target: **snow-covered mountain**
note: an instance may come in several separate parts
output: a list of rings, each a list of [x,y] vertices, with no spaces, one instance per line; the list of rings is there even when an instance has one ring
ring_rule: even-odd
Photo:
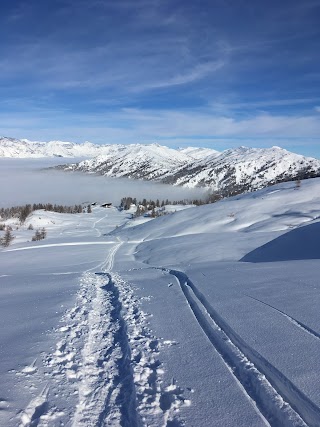
[[[226,195],[234,194],[257,189],[279,182],[320,176],[320,160],[292,153],[279,147],[275,147],[263,149],[242,147],[227,150],[221,153],[208,148],[192,147],[173,149],[158,144],[102,145],[95,145],[91,143],[77,144],[70,142],[52,141],[47,143],[7,138],[0,138],[0,157],[83,157],[88,159],[78,163],[60,166],[61,169],[94,173],[111,177],[124,177],[136,179],[153,180],[191,188],[196,187],[206,187]]]
[[[156,180],[166,183],[190,187],[206,187],[226,194],[230,194],[259,189],[278,182],[320,176],[320,160],[292,153],[279,147],[264,149],[242,147],[227,150],[221,153],[211,150],[211,154],[206,150],[190,148],[179,150],[175,150],[157,145],[138,145],[114,146],[107,155],[63,167],[67,170],[75,170],[101,174],[113,177],[127,177],[139,179]]]
[[[249,190],[255,190],[273,184],[280,182],[313,177],[320,175],[320,161],[316,159],[296,154],[288,151],[279,147],[275,147],[264,149],[242,147],[227,150],[219,154],[214,154],[191,164],[182,167],[176,171],[169,177],[165,177],[164,182],[191,187],[208,187],[221,192],[232,194]]]
[[[134,156],[138,155],[139,160],[144,154],[148,157],[161,157],[164,164],[168,158],[168,167],[172,166],[170,160],[171,158],[176,167],[176,162],[181,165],[195,159],[202,159],[209,155],[220,154],[216,150],[199,147],[187,147],[176,150],[156,144],[147,145],[137,144],[127,145],[105,144],[95,144],[88,142],[80,144],[71,142],[59,141],[39,142],[41,141],[32,141],[25,139],[19,139],[0,136],[0,157],[25,158],[58,157],[69,157],[67,158],[78,157],[91,158],[99,156],[106,156],[109,158],[114,156],[118,157],[129,152]],[[139,152],[139,148],[144,149],[145,146],[145,152]],[[101,157],[100,162],[105,161]]]
[[[108,154],[110,145],[98,145],[87,142],[82,144],[78,144],[71,142],[56,141],[44,142],[35,142],[24,139],[22,140],[5,137],[0,137],[0,157],[19,158],[30,158],[53,157],[64,157],[71,158],[76,157],[91,158],[103,154]]]
[[[175,171],[183,167],[196,162],[194,158],[180,151],[156,144],[145,145],[137,144],[132,144],[128,145],[111,145],[108,155],[102,155],[92,159],[83,161],[78,164],[68,165],[64,168],[67,170],[76,170],[93,173],[97,173],[112,177],[125,177],[138,179],[155,180],[162,180],[164,177],[169,176]]]

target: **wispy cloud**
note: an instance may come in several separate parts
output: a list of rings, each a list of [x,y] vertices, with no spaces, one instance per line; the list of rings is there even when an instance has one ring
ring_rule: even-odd
[[[195,65],[194,68],[187,72],[170,77],[166,80],[160,81],[155,81],[148,84],[138,86],[133,89],[137,91],[141,91],[151,89],[166,88],[166,87],[183,85],[200,80],[222,68],[225,64],[225,61],[221,60],[216,61],[212,61],[204,64]]]

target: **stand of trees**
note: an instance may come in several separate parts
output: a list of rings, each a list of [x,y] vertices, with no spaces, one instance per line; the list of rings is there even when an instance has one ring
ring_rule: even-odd
[[[45,228],[40,229],[42,230],[37,229],[35,233],[33,237],[32,236],[32,241],[38,241],[44,239],[46,237],[47,233],[45,229]]]
[[[149,211],[152,217],[160,216],[165,214],[165,210],[160,210],[166,205],[187,205],[192,204],[198,206],[215,202],[222,199],[222,195],[218,193],[211,193],[204,199],[196,199],[190,200],[186,199],[174,201],[170,201],[169,199],[163,200],[155,199],[157,200],[148,200],[144,198],[142,201],[139,201],[135,198],[129,197],[125,197],[121,199],[120,208],[126,210],[130,209],[131,205],[135,205],[137,207],[136,211],[135,216],[140,216]]]

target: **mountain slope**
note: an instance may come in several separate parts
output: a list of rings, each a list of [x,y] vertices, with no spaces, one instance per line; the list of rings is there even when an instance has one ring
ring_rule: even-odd
[[[198,187],[207,187],[226,195],[255,190],[279,182],[310,178],[320,175],[320,161],[316,159],[302,156],[277,147],[263,149],[242,147],[227,150],[221,153],[213,151],[210,156],[204,151],[205,157],[197,158],[201,153],[195,149],[190,148],[179,151],[156,145],[143,146],[138,144],[123,146],[113,146],[108,155],[102,156],[73,165],[65,166],[66,170],[76,170],[116,177],[126,177],[150,180],[157,180],[168,184],[179,185],[191,188]],[[190,155],[196,156],[191,159]]]
[[[320,172],[320,161],[316,159],[307,157],[290,152],[279,147],[275,147],[264,149],[240,147],[239,148],[227,150],[217,156],[215,154],[199,160],[190,165],[184,166],[170,176],[165,178],[165,182],[189,187],[206,186],[210,187],[215,190],[233,194],[249,190],[255,190],[279,182],[312,177],[319,176]]]
[[[116,145],[110,146],[109,154],[96,157],[91,160],[85,160],[76,165],[70,165],[65,168],[69,169],[102,174],[106,176],[117,177],[126,177],[130,178],[152,180],[157,179],[161,179],[179,168],[195,161],[194,159],[183,153],[173,149],[155,144],[148,145],[134,144],[129,145]]]

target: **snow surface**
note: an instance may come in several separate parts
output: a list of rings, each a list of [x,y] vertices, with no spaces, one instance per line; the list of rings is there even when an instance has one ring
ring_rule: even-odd
[[[92,214],[58,214],[41,211],[34,212],[25,225],[14,231],[16,238],[10,247],[0,251],[0,425],[7,426],[175,426],[257,427],[262,426],[320,426],[320,342],[319,279],[320,256],[317,237],[320,221],[320,179],[303,181],[299,189],[293,183],[286,183],[210,205],[187,209],[132,227],[124,227],[131,221],[126,213],[114,209],[94,208]],[[39,242],[28,242],[28,222],[48,227],[48,238]]]

